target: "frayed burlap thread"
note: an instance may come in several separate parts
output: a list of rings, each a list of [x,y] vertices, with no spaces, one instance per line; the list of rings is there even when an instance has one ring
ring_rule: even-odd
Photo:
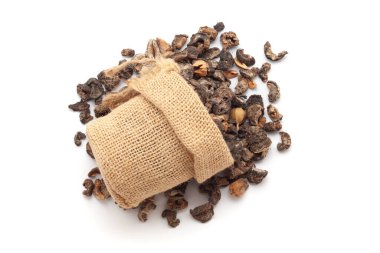
[[[156,59],[154,66],[144,67],[139,78],[130,79],[127,88],[117,94],[112,94],[105,98],[104,104],[114,108],[111,113],[90,123],[87,128],[87,133],[92,150],[99,168],[109,191],[114,200],[123,208],[135,207],[143,200],[151,196],[169,189],[192,178],[196,179],[200,184],[218,172],[232,165],[233,159],[223,137],[196,93],[191,87],[179,74],[179,67],[175,62],[169,59]]]

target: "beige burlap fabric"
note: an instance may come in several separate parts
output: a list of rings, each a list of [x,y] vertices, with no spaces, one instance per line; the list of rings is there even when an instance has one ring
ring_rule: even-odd
[[[156,60],[154,66],[144,68],[141,73],[141,77],[130,80],[128,88],[118,94],[109,96],[105,101],[112,99],[119,105],[109,114],[90,123],[87,128],[88,137],[97,163],[110,194],[119,205],[124,208],[135,207],[144,199],[173,187],[192,178],[202,182],[233,164],[233,159],[223,138],[198,96],[182,77],[178,74],[179,70],[178,66],[174,61],[167,59]]]

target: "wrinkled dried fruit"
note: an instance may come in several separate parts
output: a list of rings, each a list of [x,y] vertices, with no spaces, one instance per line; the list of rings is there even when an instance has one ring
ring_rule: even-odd
[[[271,48],[271,44],[267,41],[264,46],[264,51],[266,58],[273,61],[277,61],[283,58],[284,58],[285,55],[289,53],[286,51],[281,51],[281,52],[277,54],[273,53]]]
[[[82,140],[86,138],[86,135],[83,133],[79,131],[75,134],[74,138],[74,142],[76,146],[80,146],[82,142]]]
[[[86,150],[87,154],[92,158],[95,159],[94,155],[93,155],[91,147],[89,143],[90,142],[87,142],[86,146]]]
[[[172,48],[171,45],[164,40],[160,38],[156,38],[156,40],[160,53],[164,55],[164,56],[168,54],[170,52],[172,52]]]
[[[255,154],[256,154],[260,153],[269,149],[272,142],[271,141],[268,137],[265,131],[258,127],[254,126],[250,126],[247,130],[246,137],[246,142],[247,140],[249,150]]]
[[[282,129],[282,125],[280,121],[275,121],[277,122],[269,122],[264,124],[263,129],[267,132],[271,132],[278,131]]]
[[[226,32],[222,33],[220,38],[221,42],[222,45],[224,49],[228,49],[239,45],[239,40],[234,32]]]
[[[257,126],[259,125],[259,121],[262,116],[263,116],[263,107],[259,104],[258,103],[256,104],[257,103],[250,105],[247,109],[247,117],[250,122],[253,126]]]
[[[255,94],[253,95],[252,95],[247,99],[246,104],[247,107],[253,104],[257,104],[261,105],[262,108],[264,108],[264,105],[263,100],[261,95]]]
[[[103,179],[96,179],[95,182],[95,184],[93,192],[94,196],[99,200],[105,200],[109,198],[110,196],[110,195],[106,187]]]
[[[235,87],[235,94],[237,95],[241,95],[245,93],[248,89],[249,85],[249,79],[244,78],[240,76],[238,78],[238,82],[236,86]]]
[[[276,82],[272,81],[268,81],[267,84],[267,86],[269,90],[268,98],[271,103],[276,102],[280,97],[280,91],[279,87]]]
[[[253,168],[247,172],[246,176],[247,180],[251,183],[257,184],[261,183],[263,179],[267,176],[268,172],[269,171],[259,169],[257,168]]]
[[[212,113],[216,114],[217,115],[225,114],[226,113],[230,110],[231,106],[231,101],[227,101],[224,99],[220,97],[215,97],[210,100],[210,101],[212,105]]]
[[[254,72],[250,69],[240,69],[239,71],[241,76],[243,76],[243,77],[248,79],[252,79],[256,76]]]
[[[231,70],[233,69],[229,70],[223,71],[223,75],[226,77],[224,78],[231,79],[236,77],[240,74],[235,70]]]
[[[90,107],[90,106],[87,102],[83,101],[80,101],[74,104],[71,104],[67,107],[70,109],[74,111],[80,112],[81,111],[85,111],[89,109]]]
[[[202,205],[201,205],[190,210],[190,214],[191,214],[193,218],[203,223],[204,223],[210,220],[213,216],[214,215],[213,206],[211,203],[207,203]]]
[[[95,175],[100,175],[100,171],[98,167],[94,167],[96,168],[91,169],[88,174],[88,177],[92,177],[90,178],[97,176]]]
[[[121,52],[121,55],[125,57],[133,57],[135,54],[135,50],[128,48],[127,49],[123,49]]]
[[[110,70],[105,70],[100,72],[97,77],[98,77],[99,81],[103,84],[107,91],[110,91],[116,87],[120,82],[120,78],[118,74],[119,73],[114,73],[111,68]]]
[[[189,41],[188,46],[193,46],[197,47],[198,46],[202,46],[204,50],[205,49],[208,49],[210,46],[210,42],[211,44],[210,38],[207,34],[203,33],[196,33],[195,35],[194,33],[190,39],[190,43]]]
[[[207,60],[211,60],[216,58],[220,56],[220,54],[221,50],[219,48],[215,47],[211,48],[210,48],[204,51],[200,56],[200,58],[203,58]]]
[[[263,82],[267,82],[268,80],[268,73],[271,68],[271,64],[269,63],[264,63],[260,69],[259,70],[258,74],[260,78]]]
[[[86,190],[85,190],[81,193],[86,196],[91,196],[93,192],[94,188],[94,182],[90,179],[85,179],[83,183],[83,187],[84,186]]]
[[[281,137],[281,143],[278,143],[277,147],[278,151],[283,151],[289,149],[291,145],[291,138],[289,134],[285,132],[279,132],[279,133]]]
[[[234,63],[234,59],[232,55],[228,50],[224,49],[220,52],[220,61],[217,67],[218,69],[223,70],[227,70],[232,67],[233,67]]]
[[[178,34],[180,35],[175,35],[175,36],[172,42],[172,47],[173,49],[177,49],[177,50],[181,49],[186,42],[188,37],[187,35],[183,34]]]
[[[218,32],[222,31],[225,27],[224,23],[222,22],[218,22],[215,26],[214,24],[214,29]]]
[[[284,115],[280,114],[278,110],[274,105],[271,104],[267,106],[267,113],[271,120],[275,122],[278,121],[282,120],[283,116]]]
[[[237,197],[241,197],[245,192],[249,186],[248,181],[248,180],[244,178],[240,178],[229,185],[229,192],[232,196]]]
[[[148,219],[148,214],[153,210],[156,208],[156,204],[154,202],[154,197],[152,197],[146,199],[139,204],[138,219],[143,222],[146,222]]]
[[[86,124],[93,119],[93,117],[90,112],[90,109],[86,109],[88,110],[82,111],[80,112],[79,117],[82,124]]]
[[[174,228],[175,227],[176,227],[180,224],[180,220],[178,219],[177,218],[177,211],[173,210],[165,209],[162,213],[162,217],[167,219],[168,225]]]
[[[243,63],[244,64],[249,67],[255,64],[255,58],[248,54],[244,54],[244,49],[238,49],[236,52],[236,56],[239,62]]]
[[[208,71],[208,63],[202,60],[195,60],[192,65],[194,68],[194,74],[198,75],[199,76],[206,76]]]
[[[77,93],[80,97],[82,101],[86,101],[96,99],[104,94],[104,90],[102,84],[99,79],[94,78],[90,78],[86,83],[77,85]]]
[[[207,26],[203,26],[202,28],[201,26],[198,32],[201,33],[203,33],[208,35],[211,41],[214,41],[216,38],[218,34],[218,31],[217,31],[213,28]]]

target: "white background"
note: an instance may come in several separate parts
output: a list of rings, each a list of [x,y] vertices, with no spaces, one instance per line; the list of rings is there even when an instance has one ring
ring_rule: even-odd
[[[379,118],[379,10],[374,1],[314,1],[219,1],[119,1],[2,1],[0,5],[1,129],[0,133],[1,155],[0,252],[138,252],[199,252],[204,251],[307,252],[379,252],[380,219]],[[241,200],[232,199],[225,190],[214,217],[208,224],[201,224],[191,219],[188,209],[180,213],[181,225],[175,229],[170,228],[160,216],[164,203],[161,197],[157,209],[146,223],[138,222],[135,211],[124,212],[111,202],[103,203],[81,196],[82,180],[95,163],[85,153],[84,147],[78,148],[72,143],[75,131],[86,129],[80,124],[77,114],[66,108],[68,104],[77,101],[76,84],[84,82],[101,70],[114,65],[121,59],[120,49],[129,47],[143,53],[148,38],[160,37],[171,42],[174,35],[180,33],[193,34],[203,25],[213,26],[218,21],[224,21],[227,31],[232,30],[236,32],[245,51],[255,56],[259,66],[265,61],[262,48],[266,40],[272,42],[274,51],[288,50],[289,54],[284,61],[274,64],[269,76],[281,86],[282,96],[276,105],[284,115],[283,126],[293,136],[293,147],[282,155],[275,148],[278,138],[273,134],[274,145],[266,160],[257,164],[259,168],[268,169],[269,175],[261,185],[251,187]],[[196,187],[190,187],[187,197],[191,208],[204,202],[206,197],[198,194]],[[266,95],[266,87],[259,81],[258,91]]]

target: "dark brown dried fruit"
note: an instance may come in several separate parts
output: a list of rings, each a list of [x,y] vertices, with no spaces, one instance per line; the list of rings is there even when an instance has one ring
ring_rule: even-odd
[[[85,111],[89,109],[90,107],[90,106],[87,102],[83,101],[80,101],[74,104],[71,104],[67,107],[70,109],[74,111],[80,112],[81,111]]]
[[[202,60],[195,60],[192,64],[192,65],[194,68],[194,74],[198,76],[206,76],[208,72],[208,67],[209,69],[208,63]]]
[[[269,149],[272,142],[271,141],[268,137],[265,131],[258,127],[254,126],[251,126],[247,128],[246,139],[248,146],[249,150],[255,154],[258,154]]]
[[[100,72],[97,77],[98,77],[99,81],[103,84],[107,91],[110,91],[116,87],[120,82],[120,78],[117,72],[115,73],[112,69],[110,70],[105,70]]]
[[[218,31],[213,28],[206,26],[202,26],[204,27],[200,27],[199,31],[197,32],[207,34],[210,38],[211,41],[214,41],[216,38],[218,34]]]
[[[125,57],[133,57],[135,54],[135,50],[128,48],[127,49],[123,49],[121,52],[121,55]]]
[[[271,132],[278,131],[282,129],[282,125],[280,121],[275,121],[277,122],[269,122],[264,124],[263,129],[267,132]]]
[[[208,199],[209,203],[210,203],[215,206],[219,201],[221,198],[221,193],[219,185],[218,186],[216,182],[213,177],[204,183],[200,185],[199,186],[199,191],[202,193],[207,193],[209,197]]]
[[[188,36],[184,34],[178,34],[180,35],[175,35],[175,36],[172,42],[172,48],[175,49],[179,50],[180,49],[183,47],[187,40]]]
[[[182,210],[187,208],[188,204],[187,200],[184,198],[184,194],[182,192],[178,191],[174,192],[176,193],[172,193],[173,195],[168,198],[167,203],[167,208],[171,210]]]
[[[97,176],[95,175],[100,175],[100,171],[98,167],[94,167],[96,168],[91,169],[88,174],[88,177],[92,177],[90,178]]]
[[[226,32],[222,33],[220,38],[221,42],[222,45],[224,49],[228,49],[239,45],[239,40],[234,32]]]
[[[177,218],[177,211],[173,210],[165,209],[162,213],[162,217],[167,219],[168,225],[174,228],[175,227],[176,227],[180,224],[180,220],[178,219]]]
[[[225,114],[226,113],[230,110],[231,106],[231,101],[227,101],[224,99],[220,97],[215,97],[210,100],[212,107],[211,106],[212,113],[216,114],[217,115]]]
[[[187,59],[194,60],[198,58],[198,56],[202,51],[202,47],[189,46],[183,51],[186,51],[187,57]]]
[[[277,147],[278,151],[283,151],[289,149],[291,145],[291,138],[289,134],[285,132],[279,132],[279,133],[281,137],[281,143],[278,143]]]
[[[86,83],[77,85],[77,93],[80,97],[82,101],[86,101],[94,99],[96,99],[104,94],[104,90],[102,85],[100,81],[98,79],[94,78],[90,78]]]
[[[271,103],[276,102],[280,97],[280,91],[279,87],[276,82],[272,81],[268,81],[267,84],[267,86],[269,90],[268,98]]]
[[[251,183],[257,184],[261,183],[263,179],[267,176],[268,172],[269,171],[259,169],[257,168],[253,168],[247,172],[246,176],[247,180]]]
[[[213,206],[211,203],[207,203],[202,205],[201,205],[190,210],[190,214],[191,214],[193,218],[203,223],[204,223],[210,220],[213,216],[214,215]]]
[[[284,115],[280,114],[278,110],[274,105],[271,104],[267,106],[267,113],[271,120],[275,122],[278,121],[282,120],[283,116]]]
[[[222,31],[225,27],[224,23],[222,22],[218,22],[215,26],[214,24],[214,29],[218,32]]]
[[[243,77],[248,79],[252,79],[256,76],[254,72],[250,69],[240,69],[239,71],[241,76],[243,76]]]
[[[220,61],[217,67],[218,69],[223,70],[227,70],[232,67],[233,67],[234,63],[234,59],[232,55],[228,50],[224,49],[220,52]]]
[[[143,222],[146,222],[148,218],[148,214],[153,210],[156,208],[156,204],[154,202],[154,197],[152,197],[146,199],[139,204],[138,219]]]
[[[180,64],[180,75],[185,79],[188,81],[189,81],[193,78],[194,66],[193,68],[192,64]]]
[[[203,58],[207,60],[211,60],[216,58],[220,56],[221,50],[219,48],[215,47],[211,48],[210,48],[204,51],[200,56],[200,58]]]
[[[83,183],[83,187],[84,186],[86,190],[85,190],[81,193],[86,196],[91,196],[93,192],[94,188],[94,182],[90,179],[85,179]]]
[[[122,79],[126,80],[130,78],[131,77],[132,77],[134,70],[134,66],[130,65],[119,71],[118,75],[120,79]]]
[[[249,85],[249,79],[243,78],[242,76],[238,76],[238,82],[236,86],[235,87],[235,94],[237,95],[241,95],[245,93],[248,89]]]
[[[103,179],[96,179],[93,193],[95,197],[99,200],[105,200],[109,198],[110,196],[110,195],[107,189]]]
[[[244,54],[244,49],[238,49],[236,52],[236,56],[239,61],[240,62],[244,64],[249,67],[255,64],[255,58],[248,54]]]
[[[203,33],[196,33],[195,35],[194,33],[190,39],[190,43],[189,41],[188,46],[196,46],[194,47],[202,46],[202,47],[204,50],[209,48],[210,46],[211,41],[209,36],[207,34]]]
[[[257,104],[261,105],[262,108],[264,108],[264,105],[263,100],[261,95],[255,94],[253,95],[252,95],[247,99],[246,104],[247,107],[253,104]]]
[[[270,41],[267,41],[264,46],[264,51],[266,58],[273,61],[277,61],[282,59],[289,52],[285,51],[281,51],[280,53],[276,54],[272,52],[271,45],[269,42]]]
[[[87,142],[86,147],[86,151],[89,156],[94,159],[96,158],[94,156],[90,145],[89,142]]]
[[[239,178],[239,179],[235,181],[229,185],[229,192],[232,196],[237,197],[241,197],[245,192],[249,186],[248,181],[247,179],[243,178]]]
[[[251,105],[247,108],[247,117],[250,122],[253,126],[257,126],[259,125],[259,121],[260,119],[263,115],[263,108],[260,104],[256,103]]]
[[[82,111],[80,112],[79,117],[82,124],[86,124],[93,119],[93,117],[90,112],[90,109],[86,109],[88,110]]]
[[[260,69],[259,70],[258,74],[260,78],[263,82],[267,82],[268,80],[268,73],[271,68],[271,64],[269,63],[264,63]]]
[[[79,131],[75,134],[74,138],[74,142],[76,146],[80,146],[82,142],[82,140],[86,138],[86,135],[83,133]]]

